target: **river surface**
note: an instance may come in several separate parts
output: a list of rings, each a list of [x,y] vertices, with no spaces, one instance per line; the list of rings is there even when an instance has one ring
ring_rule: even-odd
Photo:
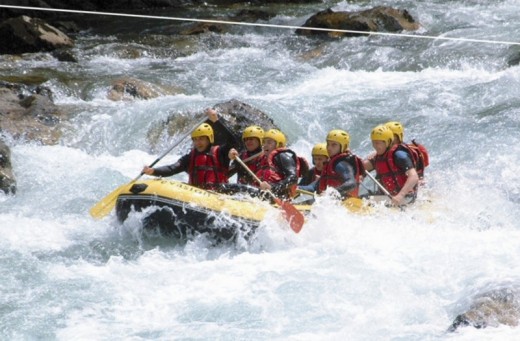
[[[73,117],[59,146],[46,146],[9,139],[19,189],[15,196],[0,196],[0,338],[14,340],[52,339],[128,340],[517,340],[519,329],[507,326],[479,330],[471,328],[445,333],[455,316],[468,307],[468,299],[482,290],[520,282],[520,68],[506,63],[520,48],[506,45],[375,36],[326,41],[296,36],[292,30],[261,28],[234,28],[228,33],[184,38],[163,35],[174,23],[162,21],[136,21],[118,23],[136,28],[133,34],[99,35],[95,30],[81,33],[76,39],[77,63],[61,63],[46,54],[25,55],[20,59],[0,56],[0,75],[44,75],[57,103],[67,109]],[[378,207],[371,215],[355,215],[339,207],[332,198],[321,197],[300,234],[294,234],[275,213],[269,214],[252,240],[216,247],[203,237],[184,243],[143,234],[138,215],[121,225],[113,214],[98,222],[90,217],[88,209],[113,190],[136,176],[175,140],[164,136],[153,147],[148,140],[149,129],[172,113],[197,111],[234,98],[266,112],[287,135],[292,148],[308,158],[313,144],[323,141],[328,130],[341,127],[351,134],[351,150],[364,157],[372,151],[369,134],[373,126],[393,119],[404,123],[406,140],[416,138],[429,148],[431,159],[417,206],[401,212]],[[383,4],[406,9],[423,25],[419,34],[517,42],[520,36],[520,3],[516,0],[492,1],[439,1],[328,2],[335,10],[360,10]],[[184,89],[184,93],[152,99],[114,102],[105,98],[111,79],[127,76]],[[298,26],[325,4],[302,7],[279,6],[280,13],[268,23]],[[183,153],[175,148],[160,164],[172,163]]]

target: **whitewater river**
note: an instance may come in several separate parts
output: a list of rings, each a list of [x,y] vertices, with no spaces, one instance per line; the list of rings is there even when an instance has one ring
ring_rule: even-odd
[[[45,54],[25,55],[20,60],[0,55],[0,75],[44,74],[57,102],[74,116],[59,146],[45,146],[8,139],[19,188],[16,196],[0,196],[0,339],[121,340],[516,340],[520,329],[507,326],[483,329],[465,328],[455,333],[445,333],[455,316],[468,308],[471,297],[487,289],[520,283],[520,66],[507,66],[512,55],[520,53],[519,46],[390,37],[361,37],[334,41],[314,40],[296,36],[292,30],[235,28],[229,33],[186,38],[160,37],[173,22],[135,23],[135,34],[101,36],[94,31],[84,32],[75,39],[79,63],[61,63]],[[405,125],[405,140],[416,138],[428,147],[432,159],[418,205],[403,212],[377,208],[372,215],[355,215],[337,206],[332,198],[321,197],[300,234],[294,234],[273,211],[251,241],[214,247],[203,237],[181,245],[170,239],[143,235],[137,215],[121,226],[113,214],[98,222],[90,217],[88,209],[113,190],[138,175],[142,166],[153,161],[176,139],[164,137],[152,148],[147,137],[150,128],[173,113],[197,111],[234,98],[265,111],[288,136],[292,148],[308,158],[313,144],[322,141],[329,129],[342,128],[351,134],[351,150],[364,157],[371,152],[370,130],[377,124],[396,119]],[[328,3],[336,10],[358,10],[384,4],[407,9],[423,26],[419,34],[506,41],[520,41],[520,5],[518,1],[457,1],[401,1]],[[154,99],[114,102],[105,98],[111,79],[126,76],[185,89],[183,93]],[[279,7],[280,14],[268,23],[298,26],[325,4],[303,7]],[[183,152],[176,149],[159,164],[174,162]]]

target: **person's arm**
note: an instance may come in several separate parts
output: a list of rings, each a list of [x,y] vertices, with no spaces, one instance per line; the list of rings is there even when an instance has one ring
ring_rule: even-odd
[[[375,169],[375,166],[374,168],[376,154],[377,153],[373,152],[371,154],[367,156],[367,158],[362,161],[363,166],[366,171],[371,171]]]
[[[292,185],[296,185],[298,180],[296,168],[296,163],[291,153],[284,152],[278,154],[275,158],[274,162],[277,164],[278,169],[280,169],[284,177],[281,181],[271,184],[271,190],[275,192],[281,193],[288,189]]]
[[[317,191],[319,183],[319,179],[318,179],[313,182],[307,185],[300,185],[299,184],[298,189],[310,192],[314,192],[313,193]]]
[[[413,163],[411,156],[407,152],[402,150],[397,150],[394,155],[394,161],[396,165],[399,169],[403,170],[407,176],[407,180],[397,195],[393,196],[392,200],[394,204],[399,205],[403,204],[405,196],[409,193],[413,191],[419,180],[419,177]]]
[[[336,188],[342,197],[346,197],[351,191],[355,189],[357,185],[354,171],[352,167],[348,162],[344,161],[339,161],[335,166],[335,172],[342,178],[343,182],[341,185]]]
[[[150,175],[165,177],[171,176],[188,170],[189,164],[190,152],[179,159],[176,163],[169,165],[164,166],[155,168],[146,167],[143,169],[143,173]]]
[[[209,119],[209,123],[212,127],[214,131],[215,139],[215,144],[223,146],[229,146],[228,152],[232,148],[234,148],[241,151],[244,147],[241,139],[239,135],[232,130],[229,126],[228,122],[221,116],[217,115],[216,111],[212,109],[208,109],[207,114]]]

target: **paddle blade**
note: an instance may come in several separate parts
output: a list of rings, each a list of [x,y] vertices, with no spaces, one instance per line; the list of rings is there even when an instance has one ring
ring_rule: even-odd
[[[119,195],[129,184],[126,184],[119,187],[106,196],[91,208],[89,212],[92,217],[96,219],[100,219],[104,217],[110,213],[114,207],[116,203],[117,199]]]
[[[303,214],[294,206],[289,202],[276,198],[275,202],[281,207],[284,218],[288,221],[291,228],[295,233],[299,233],[301,230],[305,221]]]

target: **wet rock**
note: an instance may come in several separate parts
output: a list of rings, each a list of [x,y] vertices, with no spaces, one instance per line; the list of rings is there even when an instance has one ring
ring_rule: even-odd
[[[11,161],[11,153],[9,148],[1,138],[0,141],[0,190],[7,194],[14,194],[16,191],[16,181],[13,172]]]
[[[420,26],[409,13],[408,11],[396,9],[384,6],[379,6],[371,9],[357,12],[335,12],[331,9],[324,10],[310,17],[301,28],[296,30],[297,34],[312,36],[328,36],[333,38],[357,36],[362,34],[352,33],[318,31],[306,29],[304,27],[311,27],[331,29],[346,30],[369,32],[399,32],[404,30],[411,31],[417,30]]]
[[[53,103],[50,89],[40,86],[34,86],[0,82],[0,126],[3,133],[9,134],[16,139],[24,139],[50,145],[56,144],[61,136],[62,121],[68,116],[63,112]]]
[[[59,49],[51,52],[52,56],[56,58],[58,60],[62,62],[72,62],[77,63],[78,61],[70,49]]]
[[[231,129],[240,134],[247,126],[256,125],[263,127],[265,129],[277,128],[272,119],[267,114],[260,110],[255,108],[248,104],[233,99],[229,101],[217,104],[214,107],[224,120],[225,119]],[[183,133],[195,123],[202,118],[204,114],[202,108],[200,112],[188,114],[184,113],[176,113],[172,114],[164,121],[158,123],[151,128],[148,133],[148,140],[154,149],[165,135],[169,137]],[[216,133],[215,138],[215,143],[218,144],[222,143],[224,139]]]
[[[114,101],[138,99],[146,99],[144,100],[155,98],[161,96],[178,94],[182,92],[181,89],[173,86],[169,87],[153,84],[137,79],[128,77],[114,80],[112,83],[111,89],[108,91],[107,98]]]
[[[471,326],[476,328],[497,327],[500,325],[517,326],[520,319],[520,291],[515,287],[508,286],[487,291],[474,297],[468,310],[463,313],[458,315],[454,320],[448,331],[452,332],[462,327]]]
[[[213,23],[199,22],[201,23],[196,23],[192,25],[188,28],[180,32],[181,35],[195,35],[212,32],[219,33],[221,33],[225,31],[225,27],[223,24]],[[214,19],[217,20],[226,20],[224,19]]]
[[[520,65],[520,52],[518,52],[513,54],[512,54],[508,57],[507,64],[510,67]]]
[[[0,37],[2,37],[2,42],[0,45],[0,53],[5,54],[17,54],[47,51],[51,51],[60,48],[74,46],[73,40],[59,30],[40,19],[32,18],[25,16],[9,19],[0,24]]]

